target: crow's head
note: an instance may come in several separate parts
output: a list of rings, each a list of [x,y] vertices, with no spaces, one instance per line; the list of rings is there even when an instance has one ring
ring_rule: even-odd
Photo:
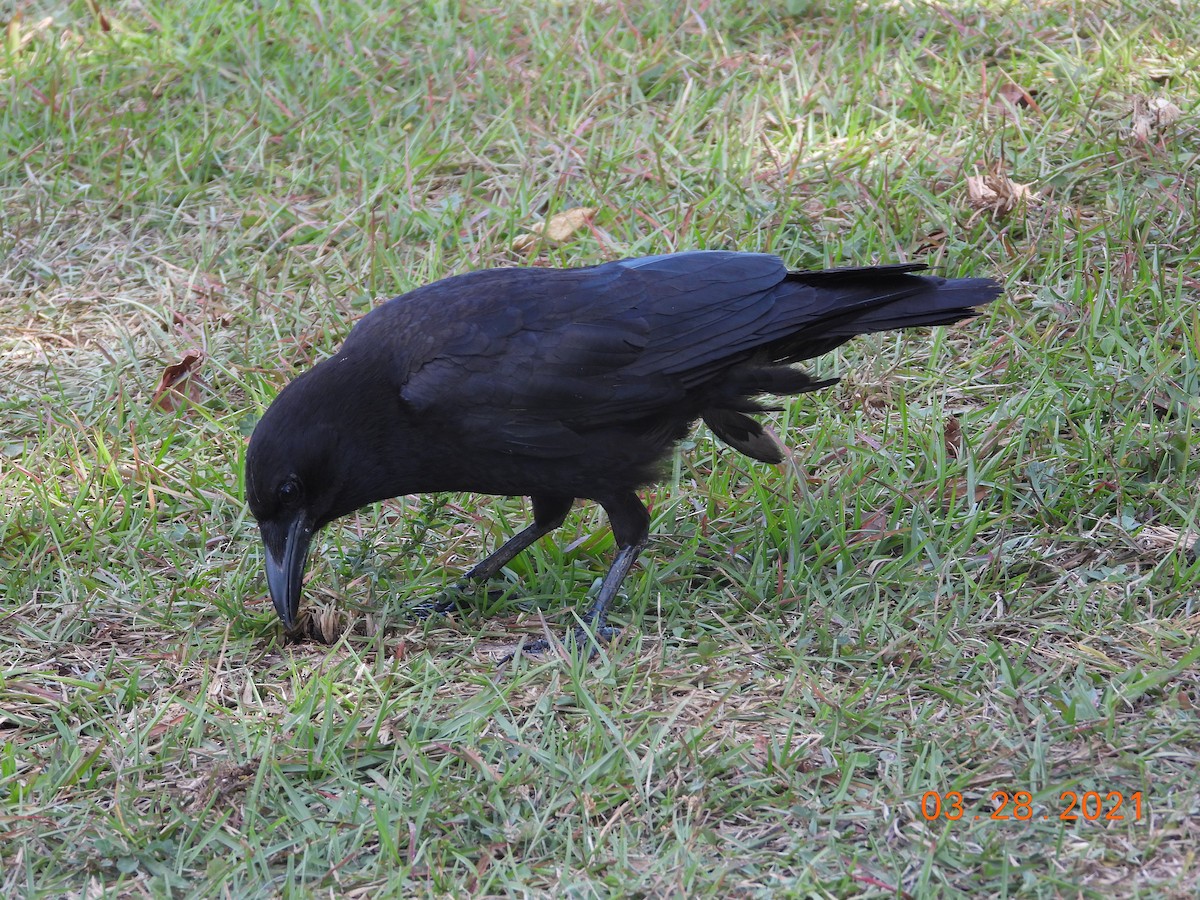
[[[307,556],[313,535],[329,522],[370,503],[399,493],[381,470],[390,455],[382,451],[389,446],[394,454],[401,449],[380,430],[388,418],[374,380],[340,357],[325,361],[296,379],[279,394],[255,428],[247,451],[245,480],[246,500],[259,526],[264,549],[267,581],[273,604],[286,629],[295,624]]]
[[[313,533],[332,519],[343,471],[338,461],[338,439],[336,425],[327,421],[319,405],[314,406],[307,398],[318,391],[306,389],[316,369],[286,387],[256,426],[247,451],[245,487],[248,506],[258,523],[264,547],[266,575],[272,602],[285,627],[291,630],[296,620],[307,556]]]

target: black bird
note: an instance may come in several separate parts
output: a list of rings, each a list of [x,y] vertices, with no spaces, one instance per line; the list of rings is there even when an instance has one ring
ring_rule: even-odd
[[[381,499],[421,492],[465,491],[532,498],[533,522],[467,572],[467,581],[485,582],[537,539],[562,524],[575,498],[596,500],[607,512],[618,551],[585,620],[598,637],[607,637],[606,612],[648,537],[649,515],[634,491],[660,477],[660,465],[700,418],[719,439],[753,459],[777,464],[783,457],[776,443],[749,414],[766,410],[754,397],[797,394],[834,384],[836,380],[815,381],[791,364],[823,354],[859,334],[956,322],[997,297],[1001,287],[991,279],[952,279],[914,274],[926,266],[914,264],[790,273],[776,256],[756,253],[697,251],[623,260],[585,268],[499,268],[450,277],[388,301],[358,321],[338,353],[296,378],[278,395],[253,432],[246,459],[246,498],[261,530],[269,594],[286,629],[295,624],[307,555],[313,534],[334,519]]]

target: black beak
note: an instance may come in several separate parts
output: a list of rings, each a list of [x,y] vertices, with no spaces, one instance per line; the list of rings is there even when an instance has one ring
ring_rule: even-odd
[[[273,604],[285,628],[290,631],[294,625],[299,606],[303,578],[307,556],[313,533],[313,526],[306,516],[298,515],[285,525],[268,521],[259,524],[265,552],[265,566],[268,585]]]

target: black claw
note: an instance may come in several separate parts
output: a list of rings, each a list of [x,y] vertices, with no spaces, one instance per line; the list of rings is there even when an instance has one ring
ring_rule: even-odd
[[[441,616],[466,606],[472,584],[460,581],[452,585],[430,598],[413,607],[413,615],[417,618],[423,620],[435,615]]]
[[[566,643],[574,652],[579,652],[581,648],[587,647],[587,660],[594,658],[600,647],[601,642],[606,643],[611,642],[622,630],[614,626],[606,625],[592,632],[581,626],[577,627],[570,633]],[[519,651],[531,655],[540,655],[552,649],[552,644],[550,640],[543,638],[522,645]],[[501,662],[510,662],[516,655],[515,651],[502,658]]]
[[[418,604],[412,608],[413,615],[421,620],[436,615],[440,616],[456,611],[463,611],[479,605],[478,593],[480,586],[476,581],[463,580],[453,584],[437,594]],[[508,592],[506,588],[487,588],[485,596],[488,604],[495,604],[505,597]]]

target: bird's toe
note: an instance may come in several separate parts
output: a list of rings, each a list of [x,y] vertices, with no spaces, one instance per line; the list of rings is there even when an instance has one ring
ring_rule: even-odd
[[[484,602],[483,609],[493,606],[508,596],[509,590],[499,587],[488,587],[482,598],[479,591],[480,583],[469,580],[461,580],[449,586],[438,593],[413,607],[413,614],[416,618],[425,619],[435,615],[440,616],[459,610],[465,610],[472,607],[480,607],[481,598]]]
[[[622,630],[614,626],[605,625],[592,631],[582,626],[576,627],[569,635],[565,643],[572,652],[585,654],[588,659],[594,657],[602,643],[611,642]],[[522,645],[520,650],[529,655],[539,656],[552,649],[553,645],[549,639],[543,638]],[[517,654],[513,653],[503,659],[509,661]]]
[[[432,616],[441,616],[466,606],[472,584],[460,581],[453,584],[431,597],[413,607],[413,615],[419,619],[426,619]]]

